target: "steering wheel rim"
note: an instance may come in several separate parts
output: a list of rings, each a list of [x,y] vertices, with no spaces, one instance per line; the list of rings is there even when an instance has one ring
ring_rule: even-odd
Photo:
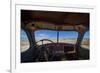
[[[43,39],[36,42],[37,43],[41,41],[50,41],[48,42],[54,43],[54,42],[48,39]],[[42,43],[42,45],[43,45],[43,44]]]

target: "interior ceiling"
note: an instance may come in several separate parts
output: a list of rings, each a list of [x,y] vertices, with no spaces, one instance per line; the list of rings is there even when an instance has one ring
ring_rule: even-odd
[[[71,29],[72,27],[71,26],[76,26],[81,25],[88,29],[89,29],[89,13],[84,13],[70,12],[60,12],[46,11],[39,11],[25,10],[21,10],[21,22],[25,23],[21,25],[26,26],[31,26],[29,27],[35,26],[36,28],[36,26],[40,28],[47,28],[47,26],[49,30],[50,27],[55,29],[56,28],[59,26],[63,26],[60,28],[64,28],[65,30],[65,26],[67,30],[68,29],[69,25]]]

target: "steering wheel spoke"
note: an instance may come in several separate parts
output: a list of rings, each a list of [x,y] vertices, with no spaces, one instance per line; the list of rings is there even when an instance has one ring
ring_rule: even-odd
[[[36,42],[36,45],[36,46],[39,52],[38,55],[38,60],[41,61],[48,61],[49,59],[48,60],[49,52],[48,50],[50,49],[45,46],[42,45],[44,45],[44,41],[48,41],[52,43],[54,43],[54,42],[48,39],[43,39]],[[37,45],[37,43],[38,43],[41,42],[43,43],[41,45]]]

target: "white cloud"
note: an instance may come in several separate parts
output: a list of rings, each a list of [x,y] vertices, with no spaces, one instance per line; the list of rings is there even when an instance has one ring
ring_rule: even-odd
[[[44,39],[48,39],[50,37],[48,35],[41,33],[42,34],[38,34],[36,37],[37,40]]]
[[[39,34],[40,37],[48,37],[48,35],[44,34]]]

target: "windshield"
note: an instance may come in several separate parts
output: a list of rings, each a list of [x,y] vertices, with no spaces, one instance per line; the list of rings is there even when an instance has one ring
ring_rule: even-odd
[[[60,42],[66,43],[75,44],[77,42],[78,34],[78,32],[74,31],[60,31],[59,34],[59,38],[60,36],[59,41]]]
[[[57,31],[47,30],[39,30],[35,31],[35,38],[36,42],[43,39],[48,39],[54,42],[57,42]],[[51,42],[48,41],[44,41],[44,44],[49,43]],[[43,42],[38,42],[40,43],[36,43],[39,45]]]
[[[54,42],[54,43],[58,43],[56,42],[61,43],[68,43],[75,44],[77,41],[78,33],[74,31],[61,31],[47,30],[39,30],[35,31],[35,38],[36,42],[43,39],[48,39]],[[48,43],[52,43],[48,41],[44,41],[44,44]],[[39,42],[38,45],[39,45],[43,42]],[[58,37],[58,41],[57,39]]]

